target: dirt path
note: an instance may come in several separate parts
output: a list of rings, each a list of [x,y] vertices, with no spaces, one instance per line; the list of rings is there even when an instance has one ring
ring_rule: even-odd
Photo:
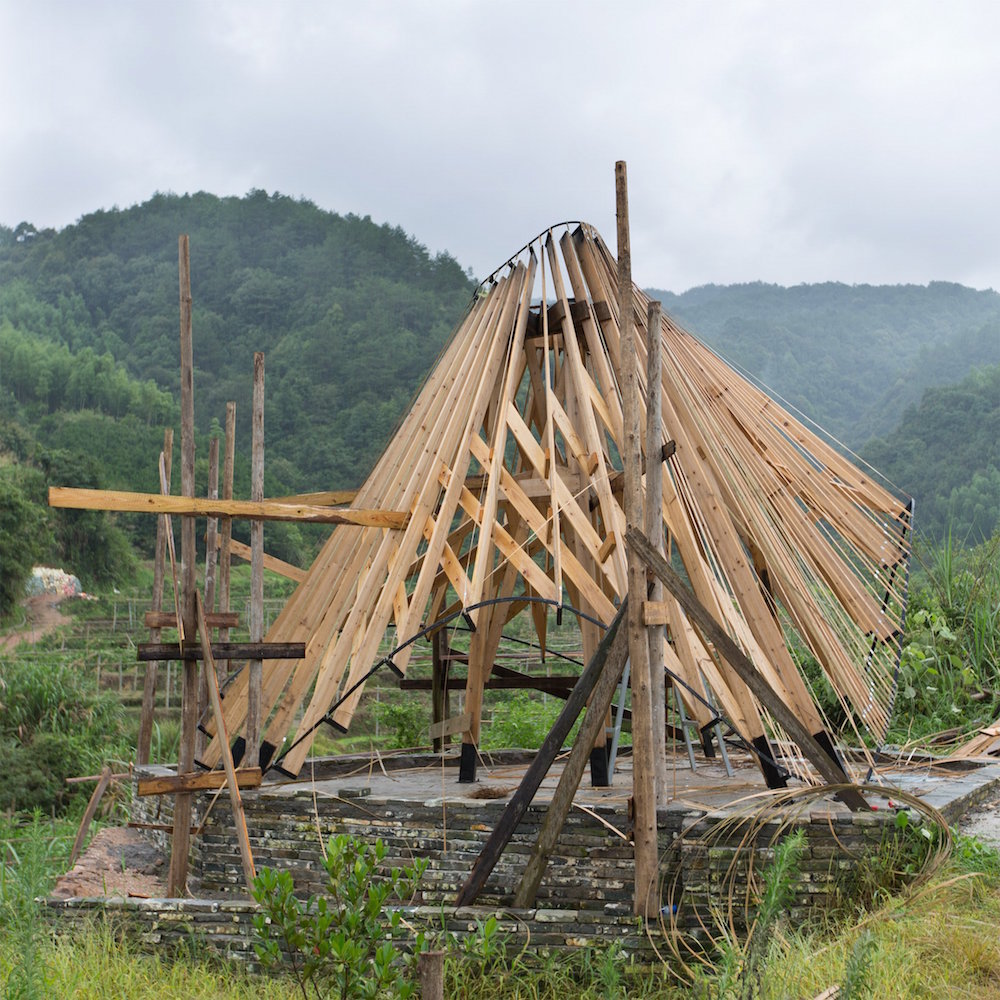
[[[70,623],[71,619],[60,612],[58,605],[63,599],[63,595],[41,594],[27,599],[22,606],[26,614],[26,623],[0,638],[0,652],[11,651],[23,642],[34,643],[60,626]]]
[[[99,831],[73,868],[59,879],[52,893],[54,897],[91,897],[130,896],[144,898],[166,896],[164,878],[167,868],[166,860],[157,849],[146,842],[137,830],[119,827],[109,827]]]

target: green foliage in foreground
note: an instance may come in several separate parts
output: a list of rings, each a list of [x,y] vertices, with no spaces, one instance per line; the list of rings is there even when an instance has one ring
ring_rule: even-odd
[[[254,897],[263,909],[254,919],[256,954],[266,968],[289,970],[305,997],[338,997],[342,1000],[375,1000],[380,997],[409,998],[415,988],[400,965],[401,954],[391,938],[401,932],[401,914],[389,901],[410,898],[428,863],[420,859],[404,870],[380,871],[387,850],[380,838],[371,843],[342,835],[330,838],[323,859],[328,881],[325,894],[302,901],[295,896],[291,873],[263,867],[254,882]]]

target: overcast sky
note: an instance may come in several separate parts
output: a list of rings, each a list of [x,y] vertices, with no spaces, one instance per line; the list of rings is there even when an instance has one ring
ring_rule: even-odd
[[[157,190],[241,195],[254,187],[307,198],[323,208],[399,225],[434,251],[447,250],[482,278],[545,226],[568,218],[594,223],[614,248],[614,160],[628,162],[634,275],[640,283],[679,291],[697,284],[761,280],[786,284],[829,280],[878,283],[948,280],[1000,289],[1000,3],[915,2],[492,2],[461,0],[378,2],[0,0],[0,222],[62,228],[92,210],[141,203]]]

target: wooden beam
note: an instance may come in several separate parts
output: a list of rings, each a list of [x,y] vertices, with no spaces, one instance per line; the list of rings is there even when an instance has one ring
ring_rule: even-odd
[[[141,796],[148,796],[220,789],[227,784],[227,774],[223,771],[202,771],[175,775],[167,775],[138,779],[136,795]],[[236,771],[236,777],[239,787],[246,788],[259,787],[262,783],[262,774],[260,768],[242,768]]]
[[[285,660],[302,659],[305,655],[306,644],[301,642],[256,643],[224,642],[217,642],[212,644],[213,657],[225,659],[250,659],[254,657],[269,660]],[[201,648],[185,643],[138,643],[137,648],[137,660],[143,662],[154,660],[183,660],[189,662],[200,661],[203,657]]]
[[[661,555],[652,548],[642,533],[630,526],[626,536],[627,543],[673,595],[687,616],[732,668],[764,707],[797,745],[823,779],[832,785],[853,785],[849,777],[840,765],[827,754],[728,634],[721,627]],[[839,797],[854,810],[866,810],[870,808],[859,791],[853,787],[839,792]]]
[[[147,611],[144,616],[144,625],[150,629],[177,628],[177,619],[175,613],[167,611]],[[239,614],[235,612],[218,612],[205,615],[206,623],[208,628],[231,628],[239,626]]]
[[[264,568],[276,573],[288,579],[300,582],[306,579],[307,572],[302,569],[264,552],[263,559]],[[230,545],[231,554],[245,561],[251,561],[251,547],[231,538]]]
[[[210,500],[196,497],[166,496],[126,491],[96,490],[54,486],[49,488],[49,506],[57,508],[182,515],[201,517],[225,517],[262,520],[366,526],[399,530],[406,527],[410,515],[402,511],[341,509],[266,501]]]
[[[566,675],[534,676],[513,672],[516,676],[502,676],[497,673],[500,668],[494,664],[493,673],[485,683],[485,689],[498,690],[535,690],[557,696],[561,693],[567,696],[578,679],[578,675]],[[432,678],[405,678],[398,681],[399,690],[434,690]],[[466,683],[466,677],[460,674],[449,675],[449,683],[459,687]]]
[[[468,878],[460,890],[456,902],[456,906],[467,906],[474,902],[528,809],[537,791],[604,670],[624,618],[628,602],[626,598],[547,736],[483,848]]]

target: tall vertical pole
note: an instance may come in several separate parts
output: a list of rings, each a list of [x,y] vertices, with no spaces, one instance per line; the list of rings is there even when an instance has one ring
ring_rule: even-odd
[[[264,449],[264,353],[255,351],[254,358],[252,431],[251,500],[263,501]],[[251,546],[250,642],[257,643],[263,642],[263,521],[255,520],[250,524]],[[248,766],[258,766],[263,727],[262,708],[262,660],[249,660],[249,678],[246,741]]]
[[[648,540],[658,553],[665,555],[662,509],[663,503],[662,419],[661,304],[655,301],[649,304],[647,316],[647,392],[645,529]],[[653,750],[657,805],[665,805],[667,793],[667,762],[665,741],[666,723],[666,691],[664,667],[664,632],[662,626],[651,626],[648,630],[651,693]],[[650,591],[650,599],[657,602],[663,600],[663,584],[654,576]]]
[[[153,661],[148,663],[145,678],[138,736],[136,760],[139,765],[149,763],[158,670],[160,663]],[[151,611],[161,611],[163,602],[167,538],[167,517],[161,514],[157,520],[157,529]],[[163,456],[166,481],[169,489],[173,449],[173,428],[166,428],[164,432]],[[150,632],[150,642],[160,642],[161,629],[153,628]],[[159,463],[157,463],[157,477],[159,481]]]
[[[214,611],[215,601],[218,531],[218,518],[208,518],[205,538],[204,601],[209,613]],[[218,499],[219,491],[219,437],[212,437],[209,442],[207,495],[209,499]],[[210,707],[208,669],[203,662],[199,678],[198,717],[202,720]],[[203,726],[198,726],[196,740],[196,758],[200,759],[208,743],[208,736]]]
[[[207,523],[204,591],[206,613],[212,613],[215,609],[215,601],[217,588],[218,542],[218,518],[209,518]],[[219,499],[219,437],[212,437],[209,442],[208,467],[208,498],[214,500]]]
[[[650,672],[648,638],[642,622],[642,607],[647,598],[646,570],[641,560],[630,551],[628,555],[628,612],[627,621],[632,693],[634,843],[635,863],[634,913],[643,917],[652,917],[658,912],[655,897],[657,878],[657,836],[655,776],[652,745]],[[642,473],[642,449],[637,358],[633,326],[633,305],[626,166],[623,160],[616,163],[616,199],[618,250],[619,317],[623,382],[624,439],[622,456],[625,476],[625,513],[627,525],[642,529],[643,516]]]
[[[195,475],[192,320],[189,237],[183,234],[179,239],[180,341],[181,383],[181,494],[186,497],[194,497]],[[194,517],[183,517],[181,521],[182,602],[180,629],[182,645],[197,644],[196,569],[196,526]],[[183,896],[186,892],[192,804],[191,793],[179,793],[175,800],[171,859],[168,882],[168,894],[174,897]],[[183,680],[180,743],[178,761],[178,774],[189,773],[193,768],[198,705],[198,661],[184,659],[182,663]]]
[[[222,518],[220,525],[220,541],[218,579],[218,601],[219,611],[230,612],[230,585],[232,518]],[[236,403],[231,401],[226,404],[225,453],[223,468],[222,498],[230,501],[233,497]],[[219,683],[224,681],[229,669],[228,661],[219,660],[216,664]],[[220,641],[229,641],[229,628],[219,630]]]

